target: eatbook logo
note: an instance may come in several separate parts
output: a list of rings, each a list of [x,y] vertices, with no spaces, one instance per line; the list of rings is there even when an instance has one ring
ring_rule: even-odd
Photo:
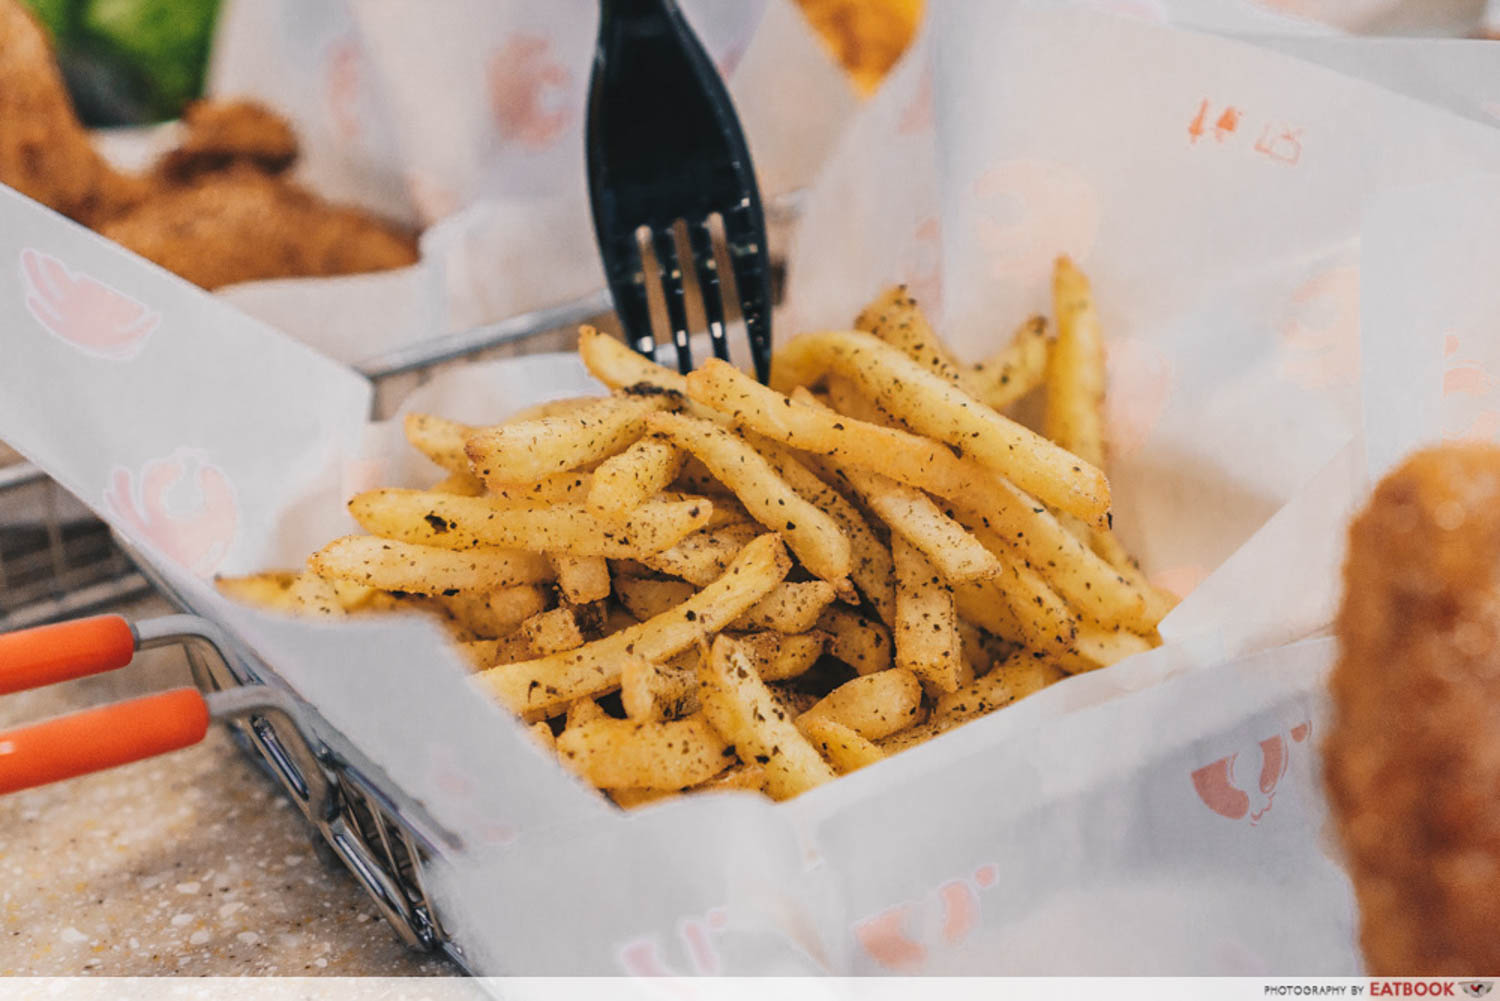
[[[161,316],[134,298],[86,274],[71,270],[57,258],[28,247],[20,253],[20,267],[26,308],[36,321],[53,336],[97,357],[119,361],[133,358],[159,324]]]
[[[722,973],[722,960],[713,939],[728,926],[728,911],[723,907],[713,907],[703,914],[685,917],[677,922],[677,937],[695,975],[713,976]],[[618,953],[620,965],[628,975],[639,977],[673,977],[687,975],[676,969],[663,957],[661,943],[655,935],[631,940],[620,947]]]
[[[1486,996],[1493,990],[1493,981],[1469,981],[1460,984],[1460,988],[1465,995],[1472,998],[1478,998]]]
[[[488,70],[491,104],[495,120],[502,136],[533,149],[547,149],[560,138],[573,118],[573,112],[565,96],[573,78],[568,68],[553,55],[551,40],[542,36],[519,33],[511,36],[491,58]]]
[[[854,936],[867,955],[884,968],[897,972],[915,972],[926,965],[930,945],[956,945],[964,941],[981,923],[981,891],[997,886],[1000,868],[994,863],[985,863],[968,875],[946,880],[933,889],[923,900],[902,902],[859,920],[853,927]]]
[[[1283,736],[1278,734],[1259,742],[1261,765],[1258,777],[1253,785],[1242,786],[1237,770],[1241,758],[1238,752],[1219,759],[1192,772],[1191,777],[1195,791],[1204,804],[1220,816],[1237,821],[1248,817],[1250,824],[1256,825],[1271,808],[1277,786],[1289,767],[1289,746]],[[1305,743],[1310,733],[1310,722],[1304,722],[1290,729],[1288,735],[1293,743]]]
[[[238,507],[234,487],[221,469],[210,463],[196,450],[180,449],[169,456],[147,462],[136,472],[116,466],[104,494],[104,504],[135,539],[147,544],[183,568],[200,577],[210,576],[220,565],[232,546],[238,528]]]

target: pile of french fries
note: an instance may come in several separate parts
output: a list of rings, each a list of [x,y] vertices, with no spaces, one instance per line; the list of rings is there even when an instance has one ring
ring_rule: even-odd
[[[377,489],[353,497],[348,509],[367,534],[338,539],[311,556],[305,571],[220,580],[224,592],[259,605],[326,617],[407,611],[432,616],[453,634],[485,691],[516,713],[564,765],[627,808],[689,790],[742,788],[783,800],[1021,699],[1073,673],[1101,668],[1159,643],[1155,627],[1175,599],[1151,587],[1111,533],[1103,422],[1104,356],[1097,314],[1086,277],[1062,257],[1054,280],[1055,337],[1042,317],[1030,318],[994,358],[972,366],[950,356],[904,288],[888,290],[858,317],[853,331],[800,335],[775,354],[771,387],[716,359],[682,377],[588,327],[581,330],[581,358],[612,395],[544,404],[491,427],[471,427],[426,414],[406,418],[407,439],[445,473],[431,489]],[[1041,435],[1004,415],[1038,388],[1045,391]]]

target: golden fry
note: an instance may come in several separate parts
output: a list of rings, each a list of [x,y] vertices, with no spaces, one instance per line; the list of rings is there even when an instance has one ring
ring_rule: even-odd
[[[668,442],[653,435],[640,439],[622,452],[607,459],[594,471],[587,502],[590,509],[601,518],[610,519],[618,518],[667,488],[680,472],[684,454]]]
[[[349,510],[357,522],[374,535],[406,542],[463,551],[483,546],[616,558],[635,558],[665,550],[708,522],[712,504],[704,500],[644,504],[619,523],[601,524],[582,505],[556,505],[538,508],[511,507],[490,498],[471,498],[413,490],[389,488],[365,492],[349,501]]]
[[[1043,316],[1032,316],[1021,325],[1006,348],[972,368],[969,383],[976,396],[995,410],[1004,410],[1041,385],[1045,378],[1050,345],[1047,321]]]
[[[673,609],[568,652],[495,668],[479,676],[487,689],[506,706],[528,718],[544,718],[580,696],[597,696],[618,686],[622,660],[635,656],[659,663],[719,631],[775,587],[789,571],[791,562],[779,537],[767,533],[748,543],[725,575]]]
[[[892,542],[897,581],[897,621],[893,631],[896,664],[945,693],[958,689],[965,671],[953,591],[925,556],[909,542],[897,535]]]
[[[836,688],[799,717],[828,718],[847,727],[868,740],[878,740],[920,722],[922,691],[921,684],[913,673],[901,669],[894,669],[854,679]]]
[[[682,720],[657,722],[600,718],[565,729],[556,739],[557,751],[562,762],[599,788],[678,789],[705,781],[725,770],[733,757],[714,728],[699,715]]]
[[[885,758],[885,754],[880,748],[850,728],[828,717],[810,717],[805,715],[797,719],[797,726],[802,733],[842,775],[849,773]]]
[[[569,602],[580,605],[602,600],[609,596],[611,588],[608,564],[604,558],[595,556],[575,556],[556,554],[551,557],[551,563],[555,571],[558,585],[563,595]]]
[[[681,578],[691,583],[702,586],[719,577],[747,542],[761,533],[760,528],[754,524],[730,526],[713,530],[705,529],[687,536],[670,548],[643,557],[641,561],[654,570]]]
[[[1043,419],[1043,431],[1048,438],[1095,467],[1102,468],[1104,462],[1103,407],[1105,391],[1105,367],[1104,348],[1098,315],[1089,281],[1072,263],[1068,256],[1058,257],[1054,270],[1053,299],[1059,333],[1048,357],[1046,368],[1046,400]]]
[[[647,387],[637,392],[626,391],[564,416],[549,417],[475,430],[466,441],[465,450],[475,473],[487,483],[526,483],[548,475],[569,471],[621,452],[642,436],[648,414],[680,405],[681,396]]]
[[[863,675],[884,671],[892,664],[892,645],[889,633],[883,624],[851,609],[835,604],[826,608],[819,619],[819,628],[831,635],[828,652]]]
[[[370,587],[415,594],[438,595],[459,591],[486,592],[509,586],[548,580],[553,572],[546,559],[536,554],[515,550],[478,547],[461,552],[369,536],[347,536],[328,544],[308,560],[313,572],[325,578],[347,580]]]

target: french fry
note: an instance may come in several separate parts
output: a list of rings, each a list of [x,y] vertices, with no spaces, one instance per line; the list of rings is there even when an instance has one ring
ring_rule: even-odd
[[[876,742],[877,747],[889,757],[928,741],[965,723],[967,719],[954,716],[936,717],[898,732]]]
[[[550,602],[547,592],[534,585],[518,585],[484,592],[439,596],[437,600],[458,623],[481,638],[497,638],[508,635],[518,629],[525,620],[546,610]]]
[[[287,590],[287,609],[298,615],[325,617],[342,617],[346,614],[332,583],[312,572],[299,574]]]
[[[583,395],[545,401],[524,408],[506,417],[501,423],[512,424],[532,420],[569,415],[588,408],[606,397],[597,395]]]
[[[458,643],[460,652],[474,670],[481,671],[503,664],[526,659],[532,656],[530,645],[520,633],[513,633],[497,639],[478,639]]]
[[[654,436],[640,438],[623,451],[604,460],[594,472],[587,502],[590,509],[599,517],[612,520],[621,516],[667,488],[681,470],[684,454],[668,442]]]
[[[628,718],[643,721],[661,721],[679,718],[697,711],[700,707],[697,696],[697,680],[694,670],[653,663],[638,657],[630,657],[622,661],[620,683],[621,700]]]
[[[713,423],[677,414],[655,413],[647,423],[652,430],[663,433],[679,447],[700,459],[717,479],[729,486],[756,521],[783,536],[788,546],[810,572],[832,584],[837,592],[854,596],[848,577],[851,565],[850,543],[835,520],[797,494],[764,458],[742,438]]]
[[[697,588],[687,581],[675,580],[661,580],[639,577],[620,576],[615,579],[615,594],[628,611],[640,621],[652,618],[686,601],[696,592]]]
[[[555,572],[559,589],[568,601],[580,605],[602,600],[608,597],[611,591],[610,575],[607,563],[604,558],[595,556],[574,556],[562,554],[554,554],[550,561]]]
[[[616,805],[625,810],[633,810],[678,797],[682,791],[633,788],[607,790],[607,795]]]
[[[1007,567],[1005,575],[993,582],[1008,606],[1020,633],[1017,637],[1025,646],[1052,656],[1061,657],[1068,654],[1079,631],[1078,619],[1069,607],[1037,572],[1012,552],[1000,557]]]
[[[555,738],[549,725],[544,721],[540,721],[528,727],[528,732],[540,747],[547,751],[555,753],[556,749]]]
[[[685,381],[682,375],[657,364],[631,349],[621,341],[590,326],[585,325],[579,328],[579,355],[592,375],[611,389],[618,390],[643,383],[654,385],[685,395]]]
[[[768,630],[786,634],[805,633],[816,625],[823,611],[833,600],[832,586],[823,581],[783,582],[734,621],[729,628],[738,631]],[[686,581],[671,581],[643,578],[621,577],[616,581],[616,591],[622,603],[638,618],[649,618],[687,599],[696,588]]]
[[[1080,626],[1071,650],[1060,658],[1059,662],[1063,668],[1071,673],[1080,673],[1109,666],[1130,656],[1152,649],[1157,644],[1152,639],[1124,629],[1102,629],[1091,624],[1086,623]]]
[[[1104,461],[1103,404],[1105,392],[1105,367],[1104,348],[1097,311],[1088,279],[1075,267],[1067,256],[1057,258],[1054,271],[1053,298],[1059,333],[1046,362],[1046,398],[1042,426],[1044,434],[1054,442],[1094,466],[1102,468]]]
[[[468,473],[451,473],[428,489],[438,493],[447,493],[473,497],[485,495],[486,490],[485,485],[476,477]]]
[[[595,700],[586,698],[577,700],[568,707],[565,720],[565,729],[583,725],[598,719],[607,718],[607,715]]]
[[[235,577],[219,577],[214,582],[217,590],[230,599],[263,609],[289,611],[292,603],[289,592],[299,575],[296,571],[271,571]]]
[[[837,605],[832,605],[825,609],[819,619],[819,628],[830,634],[828,653],[853,668],[862,676],[886,670],[892,664],[892,645],[889,633],[883,624],[860,613]]]
[[[971,456],[1043,501],[1102,527],[1107,523],[1109,487],[1102,472],[1044,438],[975,401],[905,355],[871,335],[854,332],[827,332],[803,335],[788,342],[773,360],[773,385],[783,388],[812,383],[830,371],[846,377],[902,422]]]
[[[955,691],[939,697],[934,704],[933,719],[949,717],[965,720],[981,716],[1010,704],[1066,677],[1066,673],[1049,661],[1036,659],[1028,650],[1013,655],[986,675]]]
[[[385,592],[367,585],[348,580],[325,576],[332,587],[340,607],[347,613],[358,613],[364,611],[377,597]]]
[[[568,605],[538,613],[521,622],[520,631],[530,645],[534,653],[539,656],[575,649],[583,644],[590,633],[596,633],[602,624],[602,611],[596,606],[576,606]]]
[[[511,710],[530,718],[543,718],[579,696],[597,696],[618,686],[622,660],[634,655],[659,663],[722,629],[781,582],[792,564],[778,535],[761,535],[747,544],[725,575],[673,609],[570,651],[496,668],[479,675],[483,686]]]
[[[927,319],[904,284],[886,290],[856,318],[855,328],[878,337],[960,390],[976,399],[982,399],[983,384],[973,376],[972,372],[951,355],[931,327]]]
[[[605,789],[634,788],[673,790],[700,783],[724,771],[733,759],[721,736],[701,715],[681,720],[657,722],[600,718],[565,729],[555,740],[560,760],[596,786]]]
[[[1023,631],[1021,625],[1001,591],[994,581],[985,581],[954,585],[955,602],[961,621],[966,621],[991,634],[1013,643],[1019,643]]]
[[[893,669],[854,679],[841,685],[816,703],[798,718],[828,718],[847,727],[868,740],[878,740],[920,722],[922,694],[921,684],[915,675],[903,669]]]
[[[830,637],[827,633],[816,630],[800,634],[788,635],[766,632],[728,634],[739,643],[763,680],[770,682],[786,680],[804,674],[823,653]]]
[[[368,587],[426,595],[450,594],[460,591],[490,591],[509,586],[548,580],[553,572],[545,558],[533,553],[486,547],[470,549],[461,553],[446,549],[384,539],[374,536],[346,536],[329,544],[308,559],[311,570],[324,578],[351,581]]]
[[[493,482],[485,484],[487,496],[497,503],[517,507],[530,507],[551,504],[581,504],[585,502],[592,485],[592,473],[574,470],[542,477],[533,482],[516,484]]]
[[[753,443],[783,478],[800,496],[817,506],[837,522],[850,542],[852,561],[850,575],[856,587],[888,626],[894,623],[893,565],[889,549],[875,534],[859,512],[839,491],[795,459],[786,448],[761,437]]]
[[[985,546],[960,524],[949,517],[923,492],[878,474],[850,467],[840,471],[866,504],[891,530],[894,536],[900,536],[930,560],[945,579],[958,583],[992,578],[1002,573],[1003,565]]]
[[[468,438],[464,447],[475,474],[487,483],[524,483],[552,474],[572,470],[619,453],[642,436],[648,414],[681,405],[681,395],[645,386],[634,392],[630,387],[616,395],[564,416],[549,417],[475,430]]]
[[[1146,596],[1147,607],[1144,617],[1147,621],[1157,625],[1181,600],[1175,595],[1150,583],[1136,561],[1126,550],[1112,531],[1105,529],[1091,529],[1086,536],[1091,550],[1115,570],[1132,586]]]
[[[366,530],[383,538],[462,551],[485,546],[615,558],[635,558],[665,550],[705,524],[711,515],[711,504],[707,500],[649,503],[638,508],[620,523],[601,524],[580,505],[558,505],[542,508],[510,508],[486,498],[472,498],[388,487],[359,494],[349,502],[350,513]]]
[[[897,622],[893,630],[896,665],[916,675],[920,680],[946,692],[952,692],[960,686],[965,671],[953,592],[928,559],[909,542],[897,535],[892,542],[897,582]]]
[[[803,634],[815,627],[824,611],[834,600],[834,589],[826,581],[816,580],[803,582],[784,582],[735,621],[730,628],[743,631],[769,630],[783,634]]]
[[[1001,538],[1018,557],[1043,576],[1054,590],[1082,613],[1106,626],[1122,625],[1149,632],[1159,619],[1158,609],[1148,594],[1094,553],[1044,507],[1001,480],[985,498],[984,514],[954,503],[950,513],[992,552],[1005,554],[995,543]]]
[[[732,767],[719,775],[695,787],[695,791],[747,791],[760,792],[764,791],[767,779],[765,766],[757,764],[746,764],[742,763]]]
[[[834,772],[802,734],[760,678],[742,648],[730,637],[718,636],[699,674],[704,714],[742,760],[762,764],[766,773],[766,790],[773,799],[786,800],[834,778]]]
[[[412,413],[404,417],[403,428],[408,442],[436,465],[452,474],[473,475],[464,447],[467,439],[476,429],[468,425],[430,414]]]
[[[1050,346],[1047,321],[1043,316],[1032,316],[1022,324],[1006,347],[991,357],[973,366],[969,382],[977,397],[997,411],[1007,408],[1041,385],[1044,380]]]
[[[687,536],[670,548],[642,557],[642,562],[654,570],[684,579],[700,586],[718,578],[748,541],[761,533],[759,526],[752,524],[723,527],[715,530],[703,530]]]
[[[809,717],[805,715],[797,719],[798,729],[822,754],[841,775],[849,773],[885,758],[885,752],[850,728],[827,717]]]

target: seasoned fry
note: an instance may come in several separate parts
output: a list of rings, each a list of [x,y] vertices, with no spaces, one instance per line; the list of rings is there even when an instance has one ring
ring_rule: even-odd
[[[850,543],[836,522],[821,510],[798,495],[744,439],[713,423],[676,414],[656,413],[648,421],[650,428],[668,436],[677,446],[699,457],[717,479],[729,486],[755,520],[784,537],[790,549],[810,572],[833,585],[837,592],[854,596],[848,577],[851,565]]]
[[[816,626],[823,612],[835,599],[833,588],[825,581],[818,580],[802,582],[784,582],[735,621],[730,628],[738,630],[770,630],[787,635],[804,633]]]
[[[905,539],[898,536],[892,542],[897,582],[897,622],[893,630],[896,665],[944,692],[952,692],[960,686],[964,666],[953,591],[925,556]]]
[[[1020,623],[994,580],[954,585],[955,602],[961,620],[969,622],[988,633],[1002,638],[1007,641],[1019,643],[1023,631]]]
[[[485,484],[485,493],[498,504],[523,507],[540,506],[557,503],[583,504],[592,486],[592,474],[580,471],[570,471],[545,476],[533,482],[521,484],[493,482]]]
[[[311,572],[299,574],[287,590],[287,609],[298,614],[325,617],[343,617],[345,612],[333,583]]]
[[[373,588],[425,595],[440,595],[463,591],[485,591],[551,579],[552,569],[544,557],[516,550],[479,547],[462,552],[368,536],[346,536],[329,544],[310,558],[309,565],[313,572],[325,578],[350,581]]]
[[[892,646],[889,633],[884,625],[857,612],[835,604],[828,607],[819,618],[819,628],[831,634],[828,652],[863,675],[886,670],[892,664]]]
[[[520,624],[520,631],[530,645],[534,654],[540,656],[576,649],[584,643],[589,633],[597,632],[601,617],[599,610],[590,606],[562,606],[529,617]]]
[[[1054,272],[1053,299],[1059,333],[1047,359],[1045,382],[1047,391],[1042,425],[1044,434],[1054,442],[1096,467],[1102,468],[1104,461],[1103,406],[1105,391],[1105,367],[1104,348],[1097,311],[1089,282],[1066,255],[1057,259]]]
[[[809,384],[830,371],[846,377],[893,415],[920,432],[933,436],[1012,480],[1018,486],[1047,503],[1102,527],[1107,521],[1110,491],[1101,471],[1022,426],[981,405],[879,339],[859,332],[829,332],[795,337],[775,356],[772,384],[784,389]]]
[[[681,720],[660,722],[600,718],[565,729],[555,740],[560,760],[596,786],[605,789],[634,788],[672,790],[700,783],[722,772],[733,760],[718,732],[700,715]]]
[[[805,715],[797,719],[797,727],[803,734],[841,774],[849,773],[885,758],[885,752],[850,728],[827,717],[810,717]]]
[[[696,787],[696,791],[748,791],[761,792],[765,789],[767,778],[765,767],[759,764],[747,764],[741,763]]]
[[[1179,602],[1179,597],[1150,583],[1142,572],[1136,560],[1132,558],[1111,530],[1093,529],[1088,532],[1088,543],[1093,552],[1113,568],[1132,586],[1146,596],[1147,605],[1144,619],[1154,624],[1159,623]]]
[[[620,601],[631,614],[641,621],[652,618],[685,601],[694,594],[697,588],[689,582],[678,580],[660,580],[641,577],[620,576],[615,579],[615,592]]]
[[[748,541],[761,533],[758,526],[752,524],[730,526],[713,530],[706,529],[687,536],[673,546],[660,552],[642,557],[642,562],[651,568],[701,586],[718,578]]]
[[[447,476],[429,488],[432,492],[454,494],[464,496],[475,497],[484,495],[486,491],[484,484],[470,473],[452,473]]]
[[[1087,623],[1081,625],[1073,643],[1073,649],[1058,660],[1062,667],[1071,673],[1079,673],[1109,666],[1130,656],[1152,649],[1155,644],[1152,639],[1124,629],[1103,629]]]
[[[880,338],[949,383],[975,399],[982,399],[983,384],[964,366],[947,351],[905,285],[897,285],[885,291],[856,318],[855,328]]]
[[[324,577],[332,587],[339,604],[345,612],[354,613],[363,611],[384,592],[373,587],[344,579]]]
[[[1001,562],[985,546],[960,524],[949,517],[924,493],[883,476],[860,469],[846,468],[839,471],[858,493],[868,508],[892,530],[893,535],[901,537],[931,561],[945,579],[958,583],[987,579],[998,576],[1004,570]]]
[[[471,467],[465,448],[466,439],[477,430],[471,426],[430,414],[412,413],[404,417],[403,428],[408,442],[430,460],[441,468],[453,474],[472,475]]]
[[[466,439],[465,450],[475,473],[487,483],[524,483],[551,474],[568,471],[621,452],[642,436],[648,414],[681,405],[681,395],[643,386],[603,400],[563,416],[548,417],[476,430]]]
[[[1000,557],[1007,568],[1004,577],[994,582],[1009,609],[1020,634],[1015,638],[1033,650],[1060,657],[1070,653],[1079,630],[1078,620],[1066,603],[1051,589],[1043,578],[1021,558],[1011,552]]]
[[[349,502],[350,513],[368,532],[386,538],[462,551],[485,545],[574,555],[637,558],[667,549],[708,522],[712,505],[706,500],[651,503],[638,507],[623,521],[606,525],[591,517],[582,505],[557,505],[541,508],[507,507],[488,498],[470,498],[413,490],[389,488],[361,493]]]
[[[585,324],[579,328],[579,355],[592,375],[611,389],[618,390],[643,383],[658,386],[685,395],[685,381],[683,376],[655,363],[634,351],[620,340]]]
[[[729,634],[738,642],[762,679],[769,682],[786,680],[804,674],[823,653],[831,637],[825,632],[815,630],[795,635],[785,635],[769,632]]]
[[[1049,661],[1036,659],[1028,650],[1013,655],[982,678],[937,699],[933,712],[934,721],[947,717],[964,720],[981,716],[1016,701],[1066,677],[1066,673]]]
[[[628,657],[622,663],[620,679],[621,698],[626,714],[630,719],[644,721],[661,721],[680,718],[695,712],[700,708],[697,696],[697,682],[694,670],[653,663],[638,657]]]
[[[594,472],[587,502],[590,509],[601,518],[610,519],[618,518],[667,488],[680,472],[685,454],[660,437],[649,436],[640,439],[624,451],[605,460]]]
[[[606,718],[608,716],[595,700],[586,698],[577,700],[568,707],[565,720],[565,729],[583,725],[598,719]]]
[[[889,549],[875,534],[855,507],[836,489],[795,459],[785,447],[759,437],[754,444],[789,485],[801,496],[821,509],[837,522],[849,540],[851,548],[851,577],[856,587],[888,626],[894,623],[893,566]]]
[[[766,790],[773,799],[786,800],[835,777],[833,771],[798,729],[757,674],[743,649],[732,639],[722,635],[715,640],[708,658],[698,671],[705,715],[716,730],[731,744],[742,761],[762,764],[766,773]]]
[[[518,585],[498,589],[484,593],[463,593],[439,596],[438,601],[457,622],[481,638],[496,638],[505,636],[518,629],[525,620],[546,610],[550,602],[546,591],[533,585]]]
[[[1028,318],[1015,333],[1010,344],[992,357],[973,366],[969,381],[971,391],[996,411],[1005,409],[1041,385],[1044,381],[1050,346],[1047,321],[1040,315]]]
[[[595,556],[575,556],[556,554],[551,557],[551,563],[555,571],[559,588],[568,601],[579,605],[602,600],[609,596],[611,588],[608,565],[604,558]]]
[[[998,481],[986,499],[983,514],[961,504],[953,504],[951,514],[992,552],[1004,555],[1005,550],[998,547],[997,539],[1004,539],[1009,549],[1044,577],[1057,593],[1090,618],[1109,626],[1122,625],[1149,632],[1160,619],[1160,607],[1145,592],[1093,552],[1044,507],[1003,481]]]
[[[878,740],[920,722],[922,691],[921,684],[915,675],[903,669],[894,669],[854,679],[836,688],[798,718],[828,718],[845,726],[869,740]]]
[[[233,600],[264,609],[273,610],[291,610],[292,604],[289,592],[299,575],[296,571],[272,571],[236,577],[220,577],[215,580],[215,586],[220,593]]]
[[[618,686],[622,659],[635,655],[659,663],[720,630],[773,589],[790,569],[791,562],[779,537],[768,533],[749,542],[724,576],[673,609],[568,652],[495,668],[479,676],[487,689],[505,705],[529,718],[543,718],[579,696],[597,696]]]
[[[541,748],[547,751],[555,753],[556,748],[555,738],[549,725],[544,721],[540,721],[528,727],[528,732]]]

